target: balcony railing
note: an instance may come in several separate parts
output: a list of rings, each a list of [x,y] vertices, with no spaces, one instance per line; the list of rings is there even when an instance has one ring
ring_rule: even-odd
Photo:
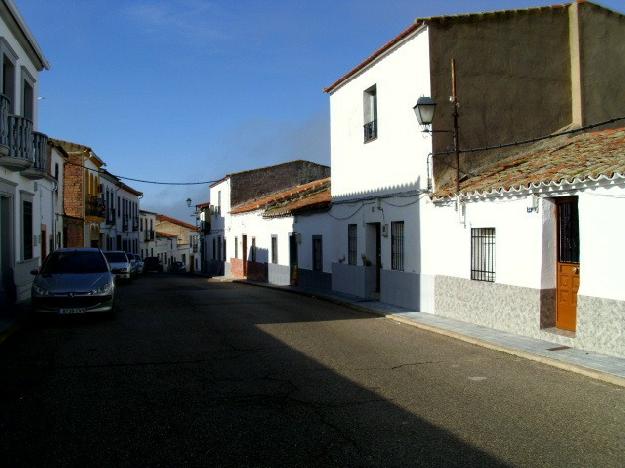
[[[122,226],[122,231],[124,231],[124,232],[128,231],[129,220],[126,216],[125,218],[124,216]]]
[[[8,114],[9,102],[5,96],[0,95],[0,165],[8,168],[12,170],[20,171],[31,167],[34,163],[33,132],[33,124],[30,120],[20,116]]]
[[[151,241],[153,241],[155,237],[154,231],[152,230],[146,230],[145,233],[145,240],[146,242]]]
[[[8,156],[9,148],[8,125],[8,118],[9,114],[10,102],[9,98],[2,94],[0,94],[0,141],[1,153]]]
[[[209,234],[211,230],[211,225],[210,221],[201,221],[200,229],[202,234]]]
[[[368,142],[377,138],[377,120],[374,120],[364,125],[364,143]]]
[[[132,228],[133,232],[137,232],[139,229],[139,222],[137,218],[135,218],[133,219]]]
[[[86,205],[85,210],[86,216],[105,218],[105,207],[104,202],[100,196],[96,195],[88,195],[86,201]]]
[[[38,179],[42,178],[49,173],[49,160],[47,152],[48,146],[48,136],[42,133],[33,131],[32,133],[34,165],[31,167],[22,171],[22,175],[31,179]]]

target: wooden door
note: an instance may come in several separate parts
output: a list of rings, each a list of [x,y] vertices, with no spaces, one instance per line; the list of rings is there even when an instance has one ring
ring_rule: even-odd
[[[290,264],[290,284],[296,286],[298,283],[298,253],[297,234],[292,232],[289,236],[289,250],[290,256],[289,260]]]
[[[556,327],[571,331],[576,331],[577,294],[580,282],[579,239],[579,229],[577,197],[563,199],[557,203],[558,213],[558,244],[557,277]]]

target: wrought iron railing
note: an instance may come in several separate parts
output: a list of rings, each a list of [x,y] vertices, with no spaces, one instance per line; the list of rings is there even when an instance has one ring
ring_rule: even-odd
[[[374,120],[364,125],[364,141],[365,143],[369,141],[373,140],[377,138],[377,120]]]
[[[15,115],[8,115],[8,136],[9,156],[20,159],[33,161],[33,137],[32,133],[33,123],[24,117]]]
[[[87,216],[98,217],[105,218],[105,207],[104,202],[100,196],[96,195],[88,195],[86,201],[85,212]]]
[[[107,218],[106,223],[109,225],[114,225],[116,222],[116,209],[114,208],[110,209],[109,209],[107,213]]]
[[[123,219],[122,228],[123,232],[128,231],[129,221],[128,217],[124,217]]]
[[[135,232],[139,230],[139,222],[137,218],[135,218],[133,219],[132,228],[133,232]]]
[[[9,114],[10,104],[9,98],[2,94],[0,94],[0,145],[9,146],[8,118]]]
[[[152,230],[148,230],[146,231],[145,232],[145,241],[153,241],[154,239],[154,231]]]

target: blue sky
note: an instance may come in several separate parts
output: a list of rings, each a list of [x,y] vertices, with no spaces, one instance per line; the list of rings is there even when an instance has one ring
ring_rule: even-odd
[[[113,173],[147,179],[174,181],[214,180],[230,172],[301,158],[329,164],[329,100],[321,90],[411,23],[416,17],[543,5],[549,2],[530,0],[442,0],[436,1],[406,0],[14,0],[53,67],[40,75],[40,130],[54,137],[75,141],[92,147]],[[187,219],[190,214],[184,199],[191,197],[196,204],[208,198],[207,186],[176,188],[130,183],[144,194],[142,207]],[[622,0],[607,0],[600,3],[614,9],[623,9]]]

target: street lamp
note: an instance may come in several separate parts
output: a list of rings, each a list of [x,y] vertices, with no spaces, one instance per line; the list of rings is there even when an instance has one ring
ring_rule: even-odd
[[[186,201],[188,207],[191,207],[192,200],[191,198],[187,198]]]
[[[413,109],[417,117],[419,124],[424,127],[423,132],[428,133],[453,133],[453,139],[454,151],[456,158],[456,192],[459,198],[460,192],[460,160],[459,137],[459,128],[458,124],[459,112],[459,104],[457,94],[455,59],[451,58],[451,77],[452,95],[449,99],[453,106],[453,130],[434,130],[428,127],[432,124],[436,107],[436,102],[430,97],[420,97]]]

